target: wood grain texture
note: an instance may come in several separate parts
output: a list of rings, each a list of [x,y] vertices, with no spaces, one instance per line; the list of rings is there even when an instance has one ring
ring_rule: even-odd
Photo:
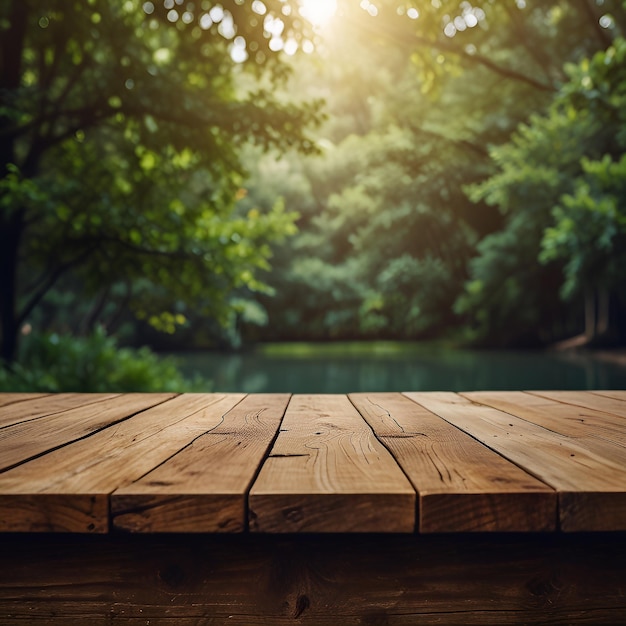
[[[61,409],[66,400],[53,398],[50,403],[50,414],[21,421],[0,429],[0,471],[17,465],[35,457],[90,435],[111,425],[124,420],[136,413],[161,403],[173,397],[173,394],[139,393],[116,396],[66,410]],[[2,409],[2,413],[14,414],[10,406]]]
[[[548,398],[556,401],[607,413],[611,415],[626,418],[626,398],[622,400],[587,391],[532,391],[534,392],[527,392],[540,397]]]
[[[28,486],[26,484],[22,494],[0,494],[0,529],[2,533],[21,532],[37,533],[58,532],[84,532],[103,533],[108,531],[109,503],[107,498],[90,494],[28,493]]]
[[[38,393],[30,392],[24,393],[4,392],[0,394],[0,407],[20,402],[27,401],[51,395],[46,393]]]
[[[592,448],[617,461],[626,462],[625,450],[626,442],[626,422],[621,417],[588,407],[567,403],[551,398],[549,394],[533,394],[521,392],[470,392],[460,394],[475,403],[487,405],[516,416],[555,432],[582,440],[589,438],[597,440],[590,442]],[[583,403],[590,394],[581,393],[580,398]],[[606,398],[607,402],[619,402]],[[603,443],[609,445],[597,447]]]
[[[45,396],[39,396],[33,393],[35,397],[5,404],[1,404],[5,394],[0,394],[0,428],[34,420],[57,413],[61,413],[68,410],[109,399],[121,395],[100,393],[89,394],[81,393],[61,393]]]
[[[0,474],[0,492],[2,496],[0,512],[0,531],[35,531],[42,529],[65,532],[107,532],[109,528],[109,496],[115,490],[140,478],[189,444],[192,440],[218,425],[223,415],[244,398],[243,394],[184,394],[64,447]],[[106,514],[94,521],[94,515],[84,515],[86,498],[98,513],[106,509]],[[41,494],[46,494],[46,506],[39,511],[36,504]],[[69,516],[66,511],[72,502],[76,503],[75,515]],[[54,497],[58,497],[62,507],[54,508]]]
[[[0,418],[6,421],[0,432],[0,531],[108,532],[112,516],[118,529],[140,532],[242,531],[246,529],[246,507],[251,530],[265,532],[410,532],[416,523],[416,495],[406,473],[420,493],[418,528],[421,532],[512,531],[552,530],[554,495],[542,482],[557,492],[560,529],[568,531],[617,531],[626,529],[626,449],[622,414],[624,401],[611,396],[620,392],[471,392],[463,394],[431,393],[352,395],[362,417],[346,396],[294,396],[268,458],[263,462],[282,416],[287,397],[237,394],[129,394],[117,396],[54,394],[42,398],[0,393]],[[247,501],[244,494],[254,482]]]
[[[26,536],[5,535],[0,538],[0,622],[3,626],[39,624],[213,624],[259,625],[264,624],[350,625],[469,624],[626,624],[626,539],[624,535],[500,534],[406,535],[158,535],[52,536],[47,534]]]
[[[418,492],[419,532],[518,531],[554,531],[557,523],[557,499],[555,491],[449,423],[400,394],[389,393],[361,394],[349,395],[355,406],[396,459]]]
[[[604,450],[607,446],[597,446],[587,438],[583,440],[563,435],[523,419],[488,406],[476,404],[457,394],[445,392],[412,392],[404,394],[411,399],[463,430],[557,490],[559,494],[559,516],[560,528],[565,531],[626,530],[626,464],[614,456],[608,460],[598,449]],[[584,507],[590,495],[594,496],[595,510],[589,511]]]
[[[249,494],[250,529],[259,532],[413,532],[415,524],[415,492],[395,460],[373,434],[370,428],[344,395],[294,395],[291,400],[277,439]]]
[[[612,398],[622,401],[626,401],[626,390],[599,390],[591,392],[597,395]]]
[[[215,427],[196,438],[184,449],[135,482],[119,489],[112,495],[111,504],[114,526],[123,530],[139,532],[243,532],[247,527],[247,492],[276,434],[289,400],[289,394],[256,394],[247,397],[224,415]]]

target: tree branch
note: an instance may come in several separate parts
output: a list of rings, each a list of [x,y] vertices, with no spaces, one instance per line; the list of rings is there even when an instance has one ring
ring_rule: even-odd
[[[433,49],[454,54],[464,61],[473,65],[478,64],[505,78],[524,83],[540,91],[557,92],[556,86],[539,81],[533,77],[519,72],[511,68],[500,65],[486,57],[477,53],[469,53],[465,48],[450,41],[441,41],[424,37],[413,33],[409,33],[404,30],[395,30],[386,25],[382,21],[377,21],[375,26],[371,23],[376,20],[360,19],[349,19],[358,29],[366,31],[374,35],[382,36],[386,39],[396,44],[400,41],[411,47],[417,46],[422,48]]]
[[[108,300],[111,288],[111,285],[106,285],[100,292],[95,299],[95,301],[83,319],[81,326],[82,333],[86,335],[92,332],[96,325],[96,322],[100,316]]]
[[[4,30],[0,42],[0,90],[13,90],[19,86],[22,72],[22,52],[26,33],[27,21],[29,10],[28,3],[23,0],[12,0],[8,19],[10,26],[8,30]]]
[[[535,62],[537,66],[541,69],[546,79],[552,84],[552,78],[548,70],[550,65],[549,60],[538,46],[530,45],[528,33],[524,20],[520,20],[520,13],[519,9],[508,3],[504,3],[504,7],[509,16],[514,28],[518,34],[518,40],[529,55]]]
[[[93,248],[87,248],[81,252],[78,256],[58,266],[55,270],[51,272],[49,277],[36,291],[31,297],[21,311],[16,317],[16,326],[19,327],[24,323],[27,317],[63,274],[72,267],[80,263],[87,258],[93,252]]]
[[[46,150],[58,144],[72,136],[79,130],[85,128],[89,128],[110,116],[112,109],[108,108],[99,108],[99,104],[74,111],[72,115],[76,114],[79,119],[63,131],[55,135],[49,134],[44,137],[39,137],[33,142],[21,168],[26,176],[34,175],[37,169],[37,163],[42,153]],[[71,113],[67,112],[62,115],[68,115]]]
[[[86,61],[84,56],[80,63],[75,66],[74,70],[68,78],[65,86],[57,99],[54,103],[47,117],[53,119],[55,119],[62,114],[62,106],[65,101],[83,73],[91,64]]]
[[[495,63],[488,58],[478,54],[471,54],[461,47],[451,43],[430,41],[424,38],[416,37],[417,43],[422,46],[427,46],[453,53],[472,64],[476,63],[505,78],[524,83],[538,90],[549,92],[556,92],[557,88],[552,84],[547,84],[537,80],[532,77]]]
[[[168,251],[151,248],[146,248],[139,246],[133,244],[120,238],[103,236],[98,238],[98,240],[114,244],[140,255],[151,256],[158,256],[166,258],[179,259],[183,259],[192,258],[192,255],[182,251]]]

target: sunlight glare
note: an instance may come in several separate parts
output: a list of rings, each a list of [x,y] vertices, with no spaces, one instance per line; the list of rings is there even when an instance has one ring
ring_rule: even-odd
[[[335,14],[337,9],[337,4],[336,0],[301,0],[300,14],[315,26],[324,26],[330,21]]]

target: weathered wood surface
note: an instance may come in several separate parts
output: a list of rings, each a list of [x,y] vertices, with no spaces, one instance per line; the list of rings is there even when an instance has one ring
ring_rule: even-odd
[[[14,393],[4,393],[0,394],[0,407],[24,401],[46,396],[52,394],[38,393]]]
[[[413,532],[415,524],[415,492],[395,460],[373,434],[370,428],[346,397],[341,395],[302,395],[292,398],[276,441],[251,490],[249,499],[251,530],[263,532]]]
[[[612,391],[605,390],[592,392],[596,395],[600,395],[606,397],[617,399],[622,401],[626,401],[626,390],[610,390]]]
[[[598,531],[623,530],[626,522],[626,448],[592,436],[574,436],[563,434],[574,429],[566,419],[526,405],[515,392],[508,396],[501,396],[500,402],[507,408],[507,412],[472,401],[468,398],[480,399],[484,395],[468,393],[468,397],[448,392],[412,392],[405,395],[465,432],[557,490],[559,499],[559,520],[561,529],[567,531]],[[591,434],[604,430],[596,424]],[[497,394],[489,394],[493,402],[498,403],[493,397]],[[530,405],[537,404],[531,396]]]
[[[582,391],[536,391],[531,394],[541,397],[544,397],[571,405],[581,407],[595,411],[602,411],[606,413],[610,416],[618,416],[626,419],[626,394],[622,400],[608,396],[604,396],[599,393],[592,394]]]
[[[607,455],[623,459],[623,449],[626,445],[626,422],[615,410],[620,410],[622,404],[626,416],[626,403],[601,397],[593,409],[593,402],[585,401],[587,395],[548,393],[533,394],[518,392],[469,392],[462,395],[472,401],[490,406],[538,425],[548,430],[581,440],[588,438],[601,439],[592,443],[608,443],[602,451]],[[600,406],[613,407],[613,414],[598,410]],[[572,404],[577,400],[584,405]],[[572,402],[566,403],[568,399]]]
[[[193,439],[207,432],[220,423],[222,416],[243,398],[243,394],[186,394],[155,406],[102,430],[0,474],[0,531],[18,531],[109,532],[109,495],[117,489],[139,479],[188,445]]]
[[[215,426],[199,436],[178,453],[136,481],[115,491],[112,497],[113,524],[117,528],[131,531],[204,532],[240,532],[245,530],[247,513],[246,500],[248,490],[276,434],[289,400],[289,395],[257,395],[247,397],[225,414],[215,413],[219,420]]]
[[[134,624],[219,625],[306,624],[328,626],[439,624],[626,624],[626,536],[622,534],[530,534],[360,535],[263,535],[251,534],[225,535],[0,535],[0,622],[3,626],[41,624]]]
[[[107,624],[245,625],[278,624],[352,625],[395,624],[626,624],[626,460],[622,426],[626,393],[618,392],[451,393],[361,394],[329,396],[202,394],[140,396],[0,395],[0,591],[0,624]]]
[[[80,439],[123,420],[142,410],[171,398],[173,394],[128,394],[107,397],[94,402],[85,399],[73,408],[72,398],[50,401],[50,409],[47,413],[41,410],[44,402],[32,401],[36,407],[34,414],[29,411],[30,403],[19,403],[16,408],[20,411],[11,410],[11,406],[3,409],[0,424],[4,426],[0,430],[0,470],[5,470],[20,463]]]
[[[419,494],[419,531],[424,532],[509,531],[550,531],[556,528],[556,492],[544,484],[444,420],[403,396],[392,393],[353,394],[349,397],[381,440],[395,457]]]
[[[0,417],[0,428],[4,428],[66,411],[70,409],[98,402],[121,395],[119,394],[111,394],[95,393],[91,394],[77,393],[61,393],[52,395],[20,394],[0,394],[0,407],[3,407]],[[17,396],[17,399],[11,400],[3,396]]]
[[[626,531],[626,391],[556,392],[382,393],[342,395],[234,394],[0,394],[0,532],[246,532],[290,533],[305,532],[483,532]]]

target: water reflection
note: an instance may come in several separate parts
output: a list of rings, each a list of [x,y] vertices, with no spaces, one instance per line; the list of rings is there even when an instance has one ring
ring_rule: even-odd
[[[339,348],[329,354],[316,354],[315,348],[306,354],[296,353],[292,355],[256,352],[233,354],[207,352],[178,355],[183,371],[189,375],[200,375],[207,383],[207,390],[233,392],[345,393],[363,391],[438,391],[576,389],[626,389],[626,368],[588,356],[525,352],[492,352],[421,348],[384,352],[377,351],[353,353],[348,349],[344,355]]]

